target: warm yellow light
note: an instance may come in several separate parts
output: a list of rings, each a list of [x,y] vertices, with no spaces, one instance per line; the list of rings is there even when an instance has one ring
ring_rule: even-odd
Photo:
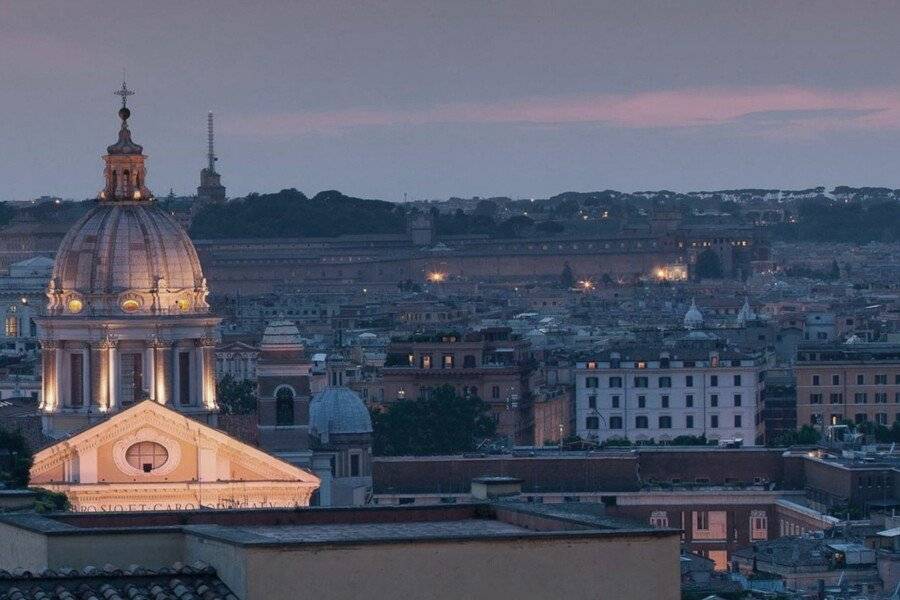
[[[592,281],[588,280],[582,280],[578,282],[579,286],[585,291],[594,289],[594,285]]]
[[[183,312],[190,310],[191,303],[188,298],[180,298],[176,300],[176,305],[179,310]]]
[[[127,299],[122,302],[121,307],[123,311],[128,312],[135,312],[140,308],[140,304],[137,300],[133,299]]]
[[[136,200],[141,198],[141,193],[139,190],[135,190],[133,194],[133,198],[136,199]]]
[[[69,312],[78,314],[83,308],[83,303],[80,299],[76,298],[70,298],[67,303],[67,308]]]
[[[427,276],[427,281],[434,283],[440,283],[446,280],[446,274],[441,272],[430,272]]]

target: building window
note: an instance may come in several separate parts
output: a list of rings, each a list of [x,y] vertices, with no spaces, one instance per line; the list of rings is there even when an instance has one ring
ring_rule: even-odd
[[[136,469],[145,473],[149,473],[163,466],[168,461],[168,453],[165,447],[158,443],[149,441],[143,441],[132,445],[126,451],[125,458],[129,465]]]
[[[701,531],[709,531],[709,515],[707,511],[698,511],[694,513],[696,522],[695,529]]]
[[[596,409],[597,399],[597,397],[592,395],[588,397],[588,404],[589,408],[594,409]]]
[[[887,383],[887,374],[876,374],[875,377],[875,384],[878,385],[886,385]]]
[[[638,429],[647,429],[649,425],[649,421],[647,416],[637,416],[635,420],[635,427]]]
[[[638,407],[641,408],[645,408],[646,406],[646,396],[640,395],[638,397]]]
[[[430,354],[422,354],[420,358],[420,367],[424,369],[432,369],[432,358]]]
[[[738,414],[734,416],[734,428],[738,428],[742,427],[742,415]]]
[[[685,406],[691,408],[689,407],[693,407],[694,402],[694,398],[693,394],[687,394],[685,397]]]
[[[876,392],[874,395],[874,399],[875,403],[887,403],[887,393],[885,392]]]
[[[587,369],[594,370],[597,368],[597,364],[595,361],[591,361],[587,363]]]
[[[812,386],[816,386],[820,385],[820,376],[818,375],[812,375]]]
[[[476,368],[476,359],[474,355],[465,355],[464,358],[463,368],[469,369],[472,368]]]
[[[360,455],[355,453],[350,454],[350,477],[360,477]]]
[[[595,416],[590,416],[586,418],[586,429],[591,430],[595,430],[599,429],[599,417]]]
[[[178,356],[179,368],[179,380],[178,384],[179,394],[179,400],[180,404],[185,405],[191,404],[191,358],[189,352],[180,352]]]
[[[585,388],[599,388],[599,381],[597,377],[585,377]]]
[[[867,403],[867,394],[863,392],[858,392],[854,394],[854,402],[858,404],[862,404]]]
[[[864,413],[856,413],[854,419],[857,424],[864,423],[867,421],[867,415]]]
[[[664,408],[668,408],[669,406],[669,396],[664,394],[661,398],[661,407]]]
[[[857,377],[857,385],[864,385],[865,383],[865,378],[864,374],[858,374]]]
[[[711,415],[710,420],[710,427],[713,428],[718,428],[719,424],[719,422],[718,415]]]
[[[499,386],[495,385],[493,387],[492,385],[491,395],[492,399],[499,399],[500,397],[500,390]]]
[[[755,541],[766,540],[768,537],[768,525],[766,511],[752,510],[750,518],[751,540]]]
[[[454,356],[451,354],[444,354],[442,358],[442,368],[448,369],[452,369],[454,366]]]
[[[276,393],[276,425],[283,426],[290,426],[294,424],[294,394],[288,387],[280,387]]]
[[[659,388],[670,388],[672,385],[671,377],[665,376],[663,377],[659,377],[658,384]]]
[[[710,386],[713,387],[717,387],[718,385],[718,376],[716,375],[711,375],[710,378]]]
[[[694,419],[693,415],[687,415],[685,419],[685,425],[687,429],[692,429],[694,426]]]
[[[622,377],[618,376],[614,376],[609,378],[609,388],[622,388]]]
[[[83,355],[79,352],[70,355],[70,405],[73,407],[82,407],[84,404],[83,371]]]
[[[609,420],[609,428],[618,430],[622,429],[623,425],[622,416],[612,416]]]
[[[128,405],[143,399],[143,355],[139,353],[121,353],[120,358],[120,402],[124,405]]]
[[[648,378],[644,376],[640,377],[634,377],[634,387],[639,388],[648,388]]]
[[[8,315],[5,320],[5,335],[8,337],[17,337],[19,329],[18,324],[18,317],[15,315]]]
[[[619,408],[620,406],[620,396],[618,395],[615,395],[611,396],[611,407],[614,408]]]
[[[838,404],[842,403],[842,393],[831,393],[830,396],[830,403],[834,404]]]
[[[840,376],[836,374],[835,374],[833,375],[832,376],[832,385],[839,385],[840,383]]]
[[[822,402],[822,394],[818,393],[812,393],[814,394],[810,394],[809,400],[811,405],[812,404],[821,404]]]
[[[742,395],[740,394],[735,394],[734,397],[734,406],[739,408],[742,404]]]
[[[671,429],[672,425],[672,420],[671,416],[660,416],[658,421],[660,429]]]
[[[652,511],[650,518],[650,526],[656,528],[665,528],[669,527],[669,522],[668,517],[666,511]]]
[[[877,413],[875,416],[875,422],[879,425],[887,426],[888,417],[887,413]]]
[[[718,395],[716,394],[711,394],[710,399],[710,406],[713,407],[718,407]]]
[[[688,387],[693,387],[694,383],[694,379],[692,375],[689,375],[685,376],[685,386]]]
[[[742,378],[740,374],[736,374],[738,375],[734,375],[734,386],[741,386],[742,384]]]

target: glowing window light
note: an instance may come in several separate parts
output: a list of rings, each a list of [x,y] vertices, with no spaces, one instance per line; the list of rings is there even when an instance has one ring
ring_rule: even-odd
[[[68,311],[74,314],[80,313],[83,308],[83,303],[80,299],[76,298],[70,298],[67,303],[67,307]]]
[[[131,313],[137,311],[140,307],[140,303],[134,299],[127,299],[122,302],[121,307],[124,312]]]
[[[430,272],[427,276],[427,281],[434,283],[440,283],[446,281],[446,273],[440,272]]]

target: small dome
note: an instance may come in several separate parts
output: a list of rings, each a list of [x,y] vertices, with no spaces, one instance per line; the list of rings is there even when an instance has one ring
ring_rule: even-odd
[[[702,314],[699,310],[694,299],[692,299],[691,305],[684,317],[684,326],[691,328],[701,326],[703,323],[703,318]]]
[[[346,387],[327,387],[314,396],[309,407],[309,422],[310,432],[326,441],[328,435],[337,434],[371,433],[373,431],[371,419],[368,409],[358,394]]]
[[[738,325],[743,325],[751,321],[755,321],[757,318],[757,316],[750,305],[748,297],[746,298],[744,303],[737,316],[737,321]]]
[[[294,322],[290,321],[273,321],[265,329],[261,343],[261,350],[302,350],[303,346],[299,330]]]
[[[48,294],[51,313],[81,312],[82,308],[91,314],[156,313],[189,313],[208,312],[206,284],[196,250],[184,229],[153,201],[140,202],[99,202],[71,228],[63,239],[56,254]]]

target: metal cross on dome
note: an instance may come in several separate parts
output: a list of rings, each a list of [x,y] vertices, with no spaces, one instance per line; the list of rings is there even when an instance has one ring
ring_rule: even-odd
[[[136,94],[133,90],[128,89],[126,82],[123,77],[122,88],[112,93],[121,97],[122,99],[122,108],[127,108],[127,97]]]

